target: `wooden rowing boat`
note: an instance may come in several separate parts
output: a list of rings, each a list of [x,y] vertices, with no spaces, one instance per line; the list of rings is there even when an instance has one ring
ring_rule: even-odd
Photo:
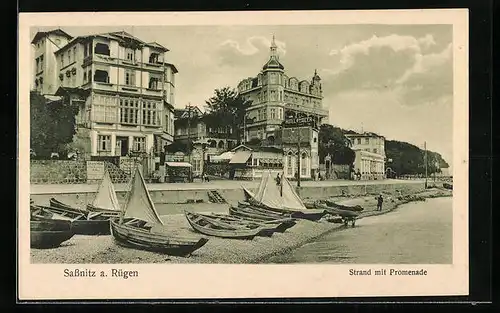
[[[349,210],[344,210],[339,208],[327,206],[327,205],[323,203],[319,203],[315,206],[324,210],[328,213],[332,215],[338,215],[344,218],[351,218],[351,219],[356,217],[361,213]]]
[[[280,223],[268,223],[266,224],[262,223],[258,223],[246,220],[241,219],[233,218],[228,215],[213,215],[203,214],[199,213],[199,215],[208,220],[214,225],[222,228],[235,229],[255,229],[259,228],[262,230],[257,234],[260,236],[271,237],[273,233],[278,232],[278,228],[280,225]]]
[[[277,218],[277,217],[272,215],[264,214],[260,212],[255,210],[251,207],[231,206],[229,208],[229,213],[230,215],[239,216],[245,218],[249,217],[250,218],[266,221],[270,221],[278,219]]]
[[[219,214],[211,213],[213,214],[207,216],[224,221],[232,223],[245,225],[248,224],[252,225],[269,226],[273,226],[275,232],[283,232],[287,229],[295,225],[296,224],[295,220],[291,219],[280,219],[267,221],[255,219],[249,217],[245,218],[236,216],[235,215]]]
[[[351,206],[344,205],[340,204],[338,204],[330,200],[325,200],[321,202],[323,202],[329,207],[335,208],[343,210],[347,210],[356,212],[360,212],[364,210],[364,208],[359,205]]]
[[[56,219],[46,216],[50,214],[50,212],[42,213],[39,208],[32,210],[31,214],[30,229],[30,246],[33,248],[38,248],[42,249],[47,248],[54,248],[60,246],[61,243],[68,240],[73,237],[74,233],[72,227],[71,220]]]
[[[185,211],[185,216],[192,228],[196,231],[206,235],[214,236],[223,238],[240,239],[252,239],[259,234],[262,230],[261,228],[249,229],[231,229],[220,226],[213,222],[212,220],[195,213]]]
[[[30,244],[31,248],[45,249],[50,248],[54,248],[60,246],[64,242],[70,239],[74,236],[74,232],[70,229],[71,230],[64,230],[50,231],[46,230],[42,231],[36,230],[30,230]]]
[[[145,184],[142,174],[137,167],[132,182],[132,187],[128,193],[126,205],[118,218],[113,218],[110,222],[110,229],[116,243],[122,246],[136,249],[157,252],[177,256],[189,256],[196,250],[202,247],[208,242],[208,238],[200,238],[172,236],[165,227],[155,208]]]
[[[51,219],[67,220],[71,222],[74,234],[85,235],[109,235],[110,231],[109,218],[104,216],[100,213],[88,213],[82,214],[71,211],[64,209],[49,207],[42,206],[38,206],[43,213],[47,216],[49,215],[46,213],[51,213]]]
[[[55,208],[62,210],[64,210],[70,212],[74,212],[82,214],[87,214],[88,212],[87,210],[71,206],[60,201],[54,198],[49,199],[50,207]]]

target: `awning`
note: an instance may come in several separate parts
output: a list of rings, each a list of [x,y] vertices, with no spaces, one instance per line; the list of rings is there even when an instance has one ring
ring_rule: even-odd
[[[251,151],[239,151],[235,153],[235,154],[231,159],[230,164],[244,164],[247,162],[251,155]]]
[[[170,167],[191,167],[193,166],[189,163],[185,162],[166,162],[165,164]]]

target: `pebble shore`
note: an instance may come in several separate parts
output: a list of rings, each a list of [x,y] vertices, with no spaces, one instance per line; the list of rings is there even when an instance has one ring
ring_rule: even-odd
[[[145,263],[265,263],[265,260],[275,255],[288,252],[333,231],[339,231],[346,227],[342,224],[334,224],[323,219],[318,222],[303,220],[298,220],[297,224],[283,233],[275,233],[270,237],[256,237],[252,240],[226,239],[208,236],[209,240],[207,244],[193,253],[190,257],[177,257],[145,251],[122,247],[116,244],[111,236],[87,236],[77,235],[53,249],[31,249],[31,263],[38,263],[94,264]],[[452,192],[447,190],[432,188],[414,195],[406,195],[384,194],[384,205],[382,211],[376,211],[376,195],[369,195],[358,197],[352,197],[346,196],[331,199],[345,205],[361,205],[364,209],[359,218],[386,213],[393,210],[401,204],[413,201],[423,201],[427,198],[451,196]],[[183,214],[178,213],[161,216],[172,235],[176,235],[200,237],[204,235],[196,233],[191,228]],[[203,204],[207,211],[227,212],[227,205],[217,205],[217,210],[208,210],[210,206]],[[172,204],[168,207],[183,206],[176,204]],[[175,208],[178,212],[183,210]]]

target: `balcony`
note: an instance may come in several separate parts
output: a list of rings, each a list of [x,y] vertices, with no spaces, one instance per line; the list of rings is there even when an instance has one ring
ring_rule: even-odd
[[[150,63],[130,60],[126,59],[122,59],[106,55],[96,54],[88,56],[83,59],[82,67],[87,67],[90,63],[95,62],[103,63],[109,65],[115,65],[127,67],[134,67],[138,69],[142,69],[148,71],[152,71],[162,73],[164,72],[164,68],[163,63]]]
[[[316,108],[303,105],[296,104],[290,103],[286,103],[285,109],[294,110],[303,112],[311,114],[314,114],[322,116],[328,116],[329,114],[328,110],[327,110],[320,108]]]

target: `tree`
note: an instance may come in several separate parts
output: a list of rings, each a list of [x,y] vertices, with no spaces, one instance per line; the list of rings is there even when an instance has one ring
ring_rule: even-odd
[[[242,139],[240,127],[243,125],[247,108],[251,105],[251,101],[244,99],[235,89],[228,87],[224,87],[220,89],[215,89],[213,96],[206,101],[208,115],[204,118],[208,125],[212,125],[226,129],[228,136],[230,128],[238,140]]]
[[[65,144],[71,143],[76,132],[75,123],[75,118],[79,107],[68,104],[63,101],[58,101],[47,103],[46,98],[33,90],[30,94],[30,145],[38,157],[50,157],[52,152],[57,152],[61,155],[67,155]]]
[[[355,156],[354,151],[350,148],[351,144],[348,138],[344,135],[344,131],[340,128],[329,124],[324,124],[320,126],[318,137],[319,137],[319,157],[320,163],[323,163],[326,155],[330,154],[332,159],[332,163],[337,164],[345,164],[350,165],[354,162]]]
[[[399,175],[406,175],[425,174],[425,151],[414,145],[404,142],[389,140],[385,142],[386,157],[392,161],[387,165]],[[441,168],[445,168],[449,166],[439,153],[427,151],[427,172],[429,175],[440,172]]]

